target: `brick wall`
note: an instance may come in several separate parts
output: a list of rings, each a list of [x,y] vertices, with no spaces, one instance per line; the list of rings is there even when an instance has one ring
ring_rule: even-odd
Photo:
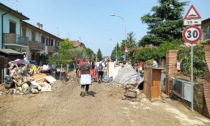
[[[207,67],[205,69],[204,78],[204,82],[203,87],[204,85],[204,91],[205,103],[206,103],[204,107],[204,114],[205,116],[210,118],[210,44],[206,44],[205,46],[204,44],[205,59],[207,63]]]
[[[169,95],[170,93],[171,88],[170,79],[172,77],[176,77],[177,73],[177,50],[168,50],[166,56],[166,94]]]
[[[195,110],[201,114],[203,115],[204,113],[204,107],[205,103],[204,96],[203,84],[199,83],[195,83],[193,88],[194,88],[193,100],[194,106],[194,110]]]

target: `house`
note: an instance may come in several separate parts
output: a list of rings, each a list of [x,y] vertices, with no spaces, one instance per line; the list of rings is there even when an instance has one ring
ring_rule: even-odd
[[[37,27],[30,24],[24,21],[25,20],[29,20],[29,18],[25,16],[21,13],[6,6],[1,3],[0,4],[0,48],[5,49],[12,49],[18,52],[25,53],[27,54],[27,58],[30,60],[31,59],[36,60],[39,64],[39,58],[41,54],[58,54],[59,52],[59,42],[63,40],[62,39],[50,33],[43,30],[42,27]],[[39,22],[39,26],[43,26],[40,24]]]
[[[86,49],[85,44],[81,42],[80,43],[78,39],[77,41],[70,41],[73,43],[73,47],[77,49]]]
[[[202,35],[202,40],[210,39],[210,18],[203,20],[201,25]]]
[[[21,13],[6,6],[1,3],[0,4],[0,40],[0,48],[11,49],[16,50],[14,51],[22,52],[23,48],[24,50],[28,50],[28,40],[26,37],[22,37],[21,34],[21,21],[24,20],[29,20],[29,18],[25,16]]]
[[[22,29],[21,28],[22,36],[23,36],[28,38],[29,44],[29,53],[28,58],[31,59],[36,60],[39,64],[40,55],[43,54],[47,54],[51,55],[58,54],[59,52],[59,44],[62,40],[62,39],[58,37],[51,34],[50,33],[43,30],[42,27],[37,27],[30,24],[24,21],[21,21],[21,25]]]

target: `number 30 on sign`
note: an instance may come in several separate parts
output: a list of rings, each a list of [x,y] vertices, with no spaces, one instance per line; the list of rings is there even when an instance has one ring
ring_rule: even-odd
[[[197,26],[189,25],[191,26],[187,26],[182,33],[182,35],[185,41],[190,43],[193,44],[194,44],[200,40],[202,34],[201,29]]]

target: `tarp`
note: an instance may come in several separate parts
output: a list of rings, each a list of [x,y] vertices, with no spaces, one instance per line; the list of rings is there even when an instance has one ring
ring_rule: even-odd
[[[17,59],[13,61],[11,61],[11,62],[18,65],[25,64],[31,64],[29,63],[23,59]]]
[[[114,81],[121,84],[125,85],[130,84],[137,84],[135,83],[139,84],[142,80],[143,82],[143,78],[140,77],[140,74],[135,71],[131,65],[126,65],[120,70],[119,70],[118,74],[116,76],[113,81]]]

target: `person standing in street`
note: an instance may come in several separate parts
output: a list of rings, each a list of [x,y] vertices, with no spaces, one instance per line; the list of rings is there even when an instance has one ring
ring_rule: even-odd
[[[100,62],[97,70],[98,70],[98,83],[101,83],[102,82],[103,74],[104,74],[102,62]]]
[[[158,64],[156,60],[152,59],[153,63],[153,67],[156,68],[158,68]]]
[[[85,63],[81,64],[81,66],[79,68],[80,72],[79,70],[80,82],[80,84],[82,89],[82,93],[81,91],[80,96],[84,97],[86,93],[87,94],[89,90],[89,85],[91,84],[91,80],[90,69],[90,67],[91,69],[90,64],[87,63],[86,59],[83,59],[83,62]]]

